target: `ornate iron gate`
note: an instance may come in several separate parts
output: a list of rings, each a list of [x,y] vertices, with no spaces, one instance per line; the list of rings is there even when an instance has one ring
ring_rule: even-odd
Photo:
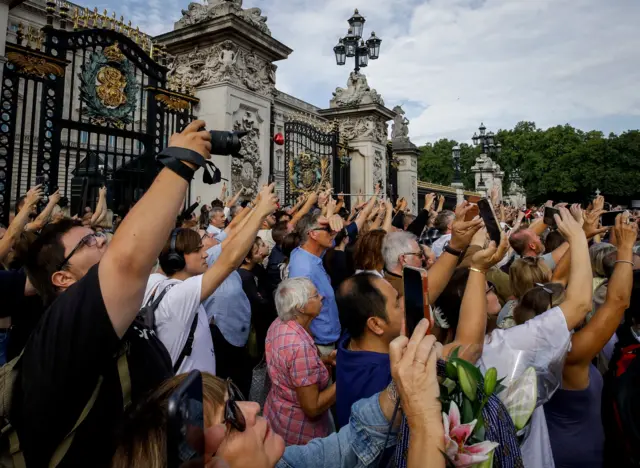
[[[178,91],[175,83],[167,83],[165,63],[166,54],[160,47],[155,50],[157,61],[152,58],[154,47],[150,39],[113,18],[87,11],[81,17],[76,9],[72,31],[68,30],[68,7],[60,6],[60,29],[52,26],[57,3],[49,0],[47,4],[47,25],[39,31],[30,31],[27,35],[19,28],[16,44],[7,44],[7,57],[0,96],[0,221],[7,223],[10,211],[18,198],[37,182],[43,182],[47,194],[58,188],[72,206],[72,214],[96,202],[99,187],[106,184],[109,207],[122,215],[138,200],[153,180],[158,170],[155,156],[167,143],[169,135],[179,130],[193,118],[192,109],[197,100],[189,90]]]
[[[318,124],[299,121],[285,121],[285,202],[289,204],[295,203],[297,195],[317,189],[321,185],[331,182],[336,193],[344,191],[343,181],[341,177],[340,162],[338,150],[339,142],[339,130],[332,124]]]

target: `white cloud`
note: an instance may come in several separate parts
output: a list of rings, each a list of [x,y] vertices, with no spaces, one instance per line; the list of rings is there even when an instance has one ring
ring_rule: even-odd
[[[346,20],[359,4],[366,19],[365,36],[373,29],[383,40],[380,59],[365,69],[370,85],[380,92],[389,107],[406,101],[412,139],[418,143],[443,137],[467,140],[482,120],[490,129],[511,128],[520,120],[532,120],[542,127],[574,121],[600,123],[604,131],[619,131],[627,127],[639,127],[640,103],[636,91],[640,78],[640,37],[637,32],[640,4],[632,0],[605,2],[595,0],[391,0],[244,0],[245,7],[259,6],[268,17],[273,36],[295,50],[289,59],[278,64],[278,88],[325,108],[336,86],[344,86],[350,68],[335,66],[332,49],[338,37],[346,32]],[[188,1],[168,0],[138,0],[127,5],[146,31],[154,33],[170,30]]]

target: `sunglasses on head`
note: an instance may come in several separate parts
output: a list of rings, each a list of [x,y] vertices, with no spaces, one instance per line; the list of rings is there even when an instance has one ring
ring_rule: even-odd
[[[540,287],[543,291],[549,295],[549,308],[553,308],[553,292],[552,290],[541,283],[536,283],[535,285],[536,287]]]
[[[224,417],[224,421],[229,430],[229,426],[240,432],[244,432],[246,428],[246,421],[242,412],[236,401],[244,401],[244,397],[241,392],[231,379],[226,380],[228,398],[225,404]]]
[[[333,232],[330,226],[321,226],[323,227],[318,227],[311,230],[314,231],[322,231],[326,232],[331,233]]]
[[[495,292],[496,290],[496,289],[495,285],[491,282],[487,282],[487,287],[485,293],[485,294],[489,294],[491,292]]]

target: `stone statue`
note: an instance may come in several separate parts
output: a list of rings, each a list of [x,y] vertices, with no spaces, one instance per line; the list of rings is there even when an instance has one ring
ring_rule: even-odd
[[[174,25],[175,29],[178,29],[193,25],[210,19],[229,14],[234,14],[264,33],[270,35],[271,33],[266,23],[267,17],[262,15],[261,8],[254,8],[242,9],[242,0],[207,0],[207,5],[191,2],[186,10],[182,10],[182,17]]]
[[[347,82],[347,88],[336,88],[329,106],[333,108],[340,107],[357,106],[362,104],[377,104],[384,105],[382,98],[377,91],[370,88],[367,81],[366,76],[358,72],[352,71]]]
[[[396,114],[393,121],[392,126],[392,134],[391,136],[392,140],[401,139],[408,139],[409,131],[408,127],[409,121],[405,116],[405,112],[401,106],[396,106],[392,109]]]

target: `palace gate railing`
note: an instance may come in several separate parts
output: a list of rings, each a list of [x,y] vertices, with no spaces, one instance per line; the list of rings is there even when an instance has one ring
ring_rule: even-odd
[[[162,48],[155,48],[148,37],[112,18],[88,10],[81,15],[76,9],[73,18],[68,19],[68,7],[47,1],[47,25],[40,30],[18,31],[16,43],[8,43],[0,94],[0,221],[6,224],[17,199],[36,183],[43,183],[46,195],[58,188],[71,205],[71,215],[82,211],[85,205],[95,206],[99,187],[106,184],[109,207],[122,215],[138,200],[153,180],[158,170],[155,156],[167,143],[169,135],[179,130],[193,118],[193,105],[198,102],[190,90],[167,81],[166,54]],[[60,17],[59,27],[54,26],[55,17]]]

